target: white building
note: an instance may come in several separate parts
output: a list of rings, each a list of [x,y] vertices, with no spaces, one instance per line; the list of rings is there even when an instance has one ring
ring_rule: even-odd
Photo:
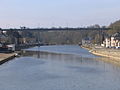
[[[105,42],[105,46],[108,48],[111,47],[111,42],[110,38],[106,38],[104,44]]]
[[[91,43],[91,38],[87,37],[83,39],[82,38],[82,43],[83,47],[85,45],[90,45]]]
[[[110,37],[105,38],[105,41],[103,42],[105,46],[105,47],[110,48],[119,48],[120,46],[120,33],[118,33],[120,32],[116,33]]]

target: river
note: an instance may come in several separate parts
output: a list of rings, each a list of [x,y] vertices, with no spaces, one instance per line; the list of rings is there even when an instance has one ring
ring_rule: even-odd
[[[68,45],[57,45],[55,46],[46,46],[36,47],[25,50],[23,50],[21,57],[18,57],[8,62],[7,62],[0,66],[0,90],[120,90],[120,67],[100,60],[101,57],[95,56],[90,53],[86,50],[79,47],[80,46]]]

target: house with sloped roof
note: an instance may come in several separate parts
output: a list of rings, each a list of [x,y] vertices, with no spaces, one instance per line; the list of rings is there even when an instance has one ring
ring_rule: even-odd
[[[0,32],[0,43],[6,43],[8,40],[7,34],[6,36],[4,33]]]
[[[114,34],[109,37],[106,37],[104,42],[103,42],[105,46],[105,47],[110,48],[119,48],[120,46],[120,32],[118,32]]]
[[[82,44],[83,46],[88,45],[90,45],[92,40],[91,39],[90,37],[84,37],[86,38],[82,39]]]
[[[111,47],[120,47],[120,32],[119,32],[115,33],[115,34],[111,36]]]

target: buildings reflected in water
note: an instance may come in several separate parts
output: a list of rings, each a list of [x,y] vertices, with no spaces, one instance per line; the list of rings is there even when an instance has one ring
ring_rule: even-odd
[[[77,55],[68,54],[54,53],[50,52],[36,51],[29,51],[23,50],[22,53],[22,57],[34,57],[39,59],[40,60],[47,60],[58,61],[59,59],[59,61],[68,63],[68,62],[72,63],[70,62],[74,63],[75,62],[76,63],[77,62],[82,64],[83,63],[89,64],[94,62],[95,64],[99,64],[99,62],[95,59],[98,59],[98,57],[92,58],[94,57],[89,58],[91,57],[87,58],[89,57],[84,57]]]

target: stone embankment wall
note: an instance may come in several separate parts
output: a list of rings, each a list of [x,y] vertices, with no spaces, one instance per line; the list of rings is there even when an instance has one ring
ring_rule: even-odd
[[[6,62],[15,57],[15,53],[11,53],[7,54],[4,53],[0,53],[0,64],[2,64]]]

